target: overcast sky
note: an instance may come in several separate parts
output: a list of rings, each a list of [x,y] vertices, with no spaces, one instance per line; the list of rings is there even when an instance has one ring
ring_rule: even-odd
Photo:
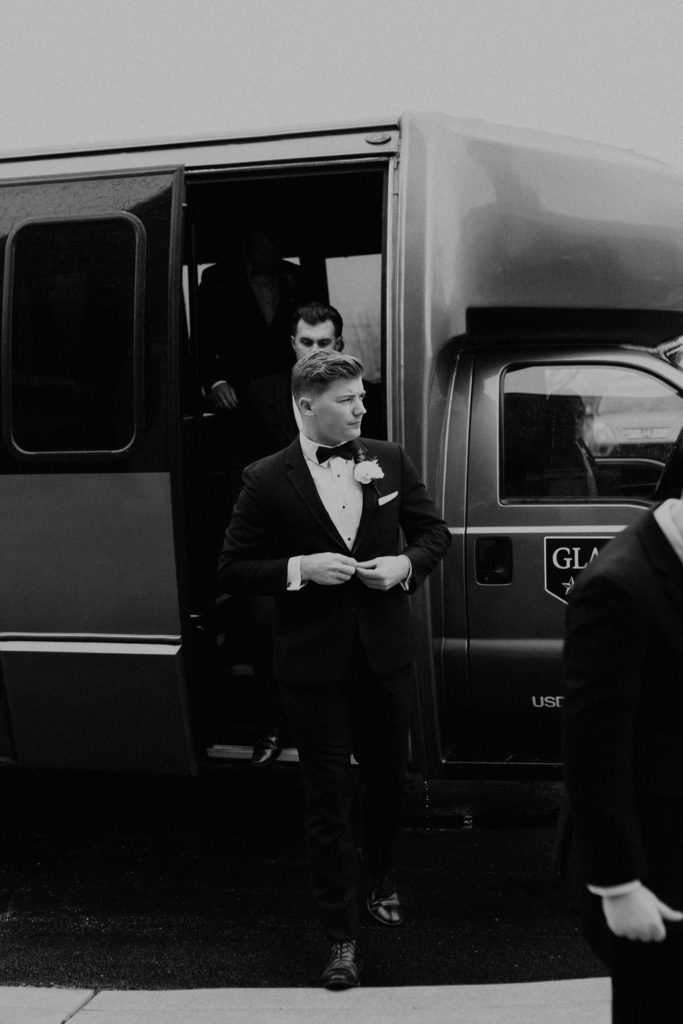
[[[569,134],[623,146],[683,167],[683,2],[677,0],[79,0],[0,0],[0,151],[100,142],[217,134],[394,117],[406,109],[427,109]]]

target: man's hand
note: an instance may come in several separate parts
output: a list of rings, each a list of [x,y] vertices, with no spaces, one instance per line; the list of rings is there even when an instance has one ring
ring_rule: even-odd
[[[355,574],[357,564],[354,558],[340,554],[328,552],[311,555],[301,556],[301,583],[309,581],[322,585],[338,585],[346,582]]]
[[[633,891],[622,895],[602,897],[603,910],[609,928],[616,936],[642,942],[662,942],[666,936],[665,921],[683,921],[683,913],[669,907],[658,899],[652,891],[642,885]]]
[[[235,390],[230,384],[225,381],[221,381],[212,386],[210,393],[210,399],[216,409],[230,411],[235,410],[238,406],[238,399]]]
[[[356,572],[360,580],[368,587],[372,589],[388,590],[407,579],[411,567],[409,559],[404,555],[397,556],[382,556],[362,562],[356,563]]]

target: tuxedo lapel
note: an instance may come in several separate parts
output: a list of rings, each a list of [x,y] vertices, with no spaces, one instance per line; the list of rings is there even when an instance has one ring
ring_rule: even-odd
[[[362,485],[363,504],[361,517],[356,537],[353,545],[352,552],[355,552],[361,543],[374,514],[378,506],[378,492],[373,480],[372,482]],[[362,441],[358,441],[354,447],[357,460],[359,455],[365,458],[372,457],[369,452],[367,447]]]
[[[321,500],[303,454],[298,435],[286,451],[286,463],[288,478],[307,506],[311,513],[334,542],[336,547],[342,547],[344,551],[349,552],[343,539],[337,530]]]

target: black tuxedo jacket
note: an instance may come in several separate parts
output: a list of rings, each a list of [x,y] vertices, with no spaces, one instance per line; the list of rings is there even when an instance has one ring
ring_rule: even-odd
[[[244,465],[283,449],[297,437],[299,431],[294,414],[291,392],[291,370],[257,378],[251,382],[247,390],[244,405],[244,426],[242,432],[244,448]],[[366,414],[363,419],[363,435],[372,438],[381,438],[381,386],[376,383],[363,382],[366,392]]]
[[[258,378],[251,382],[246,393],[245,403],[243,436],[245,448],[245,464],[274,453],[288,446],[298,434],[298,428],[294,414],[291,392],[291,370],[285,370],[278,373]]]
[[[651,885],[657,895],[679,909],[683,904],[683,617],[683,566],[650,512],[605,547],[595,561],[582,572],[569,601],[565,653],[566,696],[563,711],[563,730],[572,837],[581,881],[607,887],[638,878]]]
[[[198,311],[202,383],[207,391],[217,381],[226,379],[241,395],[250,379],[290,368],[294,361],[290,340],[292,314],[298,306],[312,298],[306,278],[299,267],[282,260],[279,276],[280,293],[278,306],[272,324],[266,322],[252,288],[244,261],[236,258],[207,268],[203,273],[198,292]]]
[[[284,683],[326,684],[341,679],[348,666],[358,635],[373,671],[388,673],[410,662],[413,654],[413,630],[407,593],[399,585],[386,592],[367,588],[354,576],[345,584],[326,586],[309,583],[297,591],[286,591],[288,559],[293,556],[333,551],[349,554],[348,548],[334,526],[319,497],[297,437],[287,448],[246,468],[243,489],[236,504],[219,564],[219,583],[226,593],[275,594],[274,641],[274,675]],[[363,439],[355,444],[370,458],[377,458],[385,477],[363,486],[363,512],[351,555],[359,561],[382,555],[406,554],[412,563],[411,592],[417,588],[446,552],[451,537],[406,454],[397,444]],[[402,529],[407,545],[399,542]]]

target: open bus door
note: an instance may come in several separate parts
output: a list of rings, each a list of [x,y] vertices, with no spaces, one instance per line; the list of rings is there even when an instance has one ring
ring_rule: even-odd
[[[196,770],[182,653],[176,525],[178,418],[177,382],[183,176],[181,167],[7,182],[0,188],[1,246],[4,265],[2,340],[2,440],[0,446],[0,754],[25,766],[186,773]]]

